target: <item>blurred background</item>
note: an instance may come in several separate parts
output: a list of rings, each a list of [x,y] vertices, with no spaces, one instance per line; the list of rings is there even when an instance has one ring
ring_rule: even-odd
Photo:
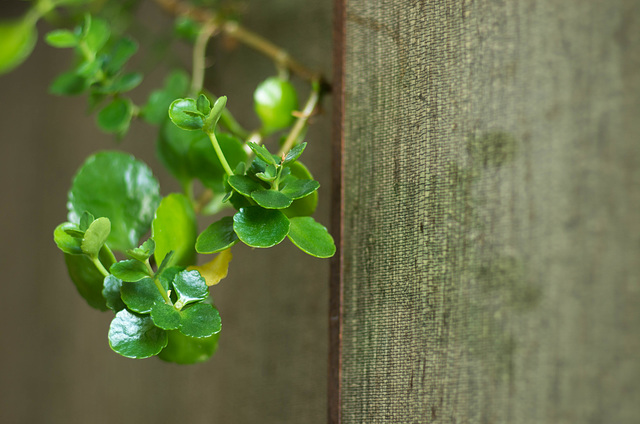
[[[169,364],[154,358],[142,360],[126,359],[109,350],[107,333],[112,314],[91,309],[79,295],[67,275],[62,254],[51,240],[54,226],[66,220],[66,195],[73,175],[87,156],[99,150],[116,149],[130,152],[149,165],[160,182],[163,196],[180,188],[162,167],[155,154],[156,128],[136,121],[121,143],[96,129],[95,115],[88,115],[86,97],[60,98],[46,93],[52,79],[70,66],[71,53],[50,47],[39,41],[32,56],[16,70],[0,77],[0,163],[2,211],[1,284],[3,296],[0,312],[0,423],[102,423],[125,422],[148,423],[181,422],[196,423],[317,423],[326,421],[328,262],[305,255],[287,242],[266,251],[236,246],[228,278],[211,290],[224,322],[218,351],[208,363],[186,366]],[[244,25],[274,41],[311,68],[331,76],[331,3],[287,0],[247,0],[241,3]],[[276,72],[270,61],[244,46],[232,46],[216,41],[209,44],[210,66],[207,71],[205,86],[220,95],[228,95],[228,106],[242,124],[251,129],[258,124],[252,108],[252,93],[258,83]],[[307,137],[306,164],[322,186],[316,219],[328,226],[330,189],[329,136],[330,99],[324,99],[325,115],[315,118]],[[142,104],[151,90],[159,87],[170,67],[163,65],[147,70],[144,63],[150,52],[140,50],[129,67],[133,71],[138,64],[146,73],[144,83],[133,92],[133,99]],[[142,1],[137,14],[147,26],[138,32],[148,37],[174,24],[150,1]],[[0,19],[19,16],[30,4],[16,0],[0,1]],[[176,63],[190,71],[190,48],[187,44],[175,43]],[[302,102],[308,94],[307,85],[297,81]],[[51,29],[44,21],[39,23],[40,38]],[[202,220],[201,229],[211,220]]]

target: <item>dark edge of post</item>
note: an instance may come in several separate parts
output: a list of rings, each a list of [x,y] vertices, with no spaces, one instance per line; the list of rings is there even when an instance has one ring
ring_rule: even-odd
[[[332,200],[331,229],[336,242],[337,251],[331,261],[330,276],[329,327],[328,412],[328,424],[341,424],[341,407],[342,345],[343,303],[343,243],[344,191],[343,184],[344,122],[344,76],[345,54],[346,16],[346,0],[333,0],[333,64],[332,87],[333,112],[332,119]]]

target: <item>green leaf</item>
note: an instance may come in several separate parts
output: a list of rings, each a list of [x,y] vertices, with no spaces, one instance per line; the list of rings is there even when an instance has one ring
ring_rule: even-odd
[[[164,303],[164,299],[158,290],[154,282],[151,278],[146,278],[136,282],[124,282],[123,280],[121,291],[122,299],[129,309],[139,313],[149,313],[156,303]],[[165,292],[168,288],[163,284]],[[162,283],[164,281],[158,280]]]
[[[297,94],[294,87],[289,82],[277,77],[271,77],[262,82],[256,89],[254,93],[254,108],[263,125],[264,132],[268,134],[291,125],[295,119],[292,114],[298,107]]]
[[[69,275],[76,287],[79,293],[87,302],[92,307],[101,310],[108,310],[105,299],[102,295],[104,277],[97,269],[90,259],[85,255],[65,254],[65,261]],[[115,261],[106,249],[102,249],[99,258],[104,267],[108,269]]]
[[[263,145],[259,145],[253,142],[249,142],[248,145],[251,149],[256,155],[258,157],[268,164],[276,165],[276,162],[274,158],[271,154]]]
[[[198,236],[195,247],[197,252],[203,254],[217,253],[230,247],[236,244],[239,240],[233,229],[233,217],[224,217],[218,221],[213,223]]]
[[[176,275],[173,281],[173,286],[178,297],[177,301],[175,304],[178,309],[189,303],[206,299],[209,295],[208,287],[204,279],[198,271],[187,271],[185,270]]]
[[[37,39],[37,32],[35,24],[23,18],[18,20],[0,22],[0,40],[3,40],[0,44],[0,75],[8,72],[18,66],[26,60],[34,49]]]
[[[314,191],[313,193],[303,198],[295,200],[294,201],[291,206],[281,211],[288,217],[303,216],[309,216],[313,214],[318,204],[318,192]],[[288,164],[288,167],[291,171],[291,176],[295,177],[301,180],[313,180],[313,177],[306,167],[301,162],[298,161]]]
[[[208,97],[203,94],[200,94],[197,99],[196,103],[198,111],[200,111],[203,115],[208,116],[211,111],[211,104],[208,98]]]
[[[132,116],[132,107],[131,103],[128,99],[118,98],[114,98],[111,102],[100,111],[97,116],[97,124],[102,130],[108,133],[119,133],[126,132],[130,124]]]
[[[177,330],[168,331],[168,345],[157,356],[164,361],[182,364],[191,364],[203,362],[210,358],[216,352],[218,344],[219,333],[206,338],[198,338],[185,336]]]
[[[156,277],[160,282],[163,287],[167,288],[171,287],[173,281],[178,274],[184,270],[184,268],[176,266],[169,267],[165,266],[170,259],[172,252],[170,252],[162,263],[158,268],[156,272]]]
[[[184,194],[174,193],[162,199],[156,211],[152,226],[152,236],[155,242],[155,255],[156,263],[161,263],[169,251],[175,251],[168,265],[190,265],[195,262],[196,253],[194,247],[197,236],[197,224],[194,210],[189,199]]]
[[[321,186],[318,182],[314,180],[301,180],[294,177],[291,177],[281,191],[284,194],[293,199],[300,199],[305,197],[311,194],[317,190]]]
[[[283,162],[283,165],[286,165],[295,161],[299,158],[305,149],[307,144],[308,143],[304,142],[294,147],[287,153]]]
[[[178,16],[175,21],[174,30],[176,36],[180,38],[189,42],[194,43],[199,33],[201,28],[201,24],[188,17],[184,16]]]
[[[60,29],[58,30],[54,30],[46,34],[45,41],[50,45],[54,47],[60,48],[64,48],[75,47],[78,43],[78,38],[76,34],[68,30]]]
[[[105,71],[110,75],[113,75],[119,72],[129,59],[135,54],[138,49],[138,43],[127,37],[123,37],[115,44],[108,57],[104,66]]]
[[[130,259],[118,262],[112,265],[109,270],[117,278],[125,282],[137,282],[146,278],[152,277],[149,272],[145,264],[135,259]]]
[[[86,231],[94,220],[95,220],[95,217],[90,213],[86,211],[85,211],[80,218],[79,226],[81,231]]]
[[[106,241],[111,230],[111,225],[108,218],[101,217],[93,221],[86,230],[82,243],[82,249],[84,253],[90,257],[97,257],[101,249]]]
[[[121,293],[122,281],[112,275],[110,275],[104,278],[102,294],[106,301],[106,306],[115,312],[125,309],[125,305],[121,298]]]
[[[84,40],[87,44],[87,48],[92,52],[97,53],[106,44],[110,37],[111,31],[108,22],[102,18],[92,17],[86,21],[89,21],[88,28],[85,28],[85,33]]]
[[[333,239],[325,227],[310,217],[296,217],[290,219],[291,226],[289,231],[288,238],[299,248],[306,253],[313,256],[321,258],[328,258],[335,254],[336,248]]]
[[[153,356],[157,354],[167,345],[168,341],[167,332],[156,327],[149,316],[141,316],[132,313],[125,309],[118,312],[111,323],[108,335],[111,348],[116,352],[123,356],[131,358],[145,358]]]
[[[228,178],[228,182],[231,187],[237,192],[246,196],[251,196],[251,192],[252,193],[256,191],[266,190],[261,184],[254,180],[249,177],[240,175],[233,175]]]
[[[108,94],[112,94],[123,93],[131,90],[138,86],[142,82],[143,78],[142,74],[137,72],[131,72],[118,77],[105,86],[98,90],[102,92]]]
[[[69,195],[68,207],[69,211],[69,221],[78,223],[82,213],[87,210],[95,216],[110,218],[111,224],[111,232],[107,240],[110,247],[120,251],[125,251],[137,246],[139,238],[149,230],[156,209],[159,203],[159,185],[146,165],[129,155],[119,152],[100,152],[88,158],[74,178]]]
[[[182,99],[178,99],[172,102],[169,108],[169,116],[173,123],[180,128],[186,130],[197,130],[203,128],[205,116],[199,111],[195,100],[188,98],[184,98]]]
[[[179,328],[181,319],[181,313],[172,306],[165,303],[158,303],[153,306],[151,312],[151,317],[155,325],[160,328],[167,330],[175,330]]]
[[[141,111],[142,117],[150,123],[158,125],[165,121],[168,117],[168,111],[169,107],[174,100],[185,95],[189,87],[189,76],[183,71],[174,71],[165,79],[164,86],[161,90],[157,90],[151,93],[147,103]],[[172,123],[170,126],[175,127]]]
[[[188,307],[181,311],[181,320],[179,329],[181,333],[187,336],[200,338],[209,337],[221,331],[221,321],[219,313],[217,309],[210,305],[205,303],[198,303]]]
[[[54,94],[54,95],[69,96],[77,95],[83,93],[89,86],[89,81],[84,77],[72,71],[71,71],[60,74],[53,82],[49,88],[50,93]]]
[[[145,241],[142,245],[136,248],[132,249],[126,251],[126,254],[132,258],[142,262],[144,262],[154,253],[155,249],[155,244],[154,240],[150,238]]]
[[[270,164],[266,167],[264,172],[257,173],[255,176],[259,178],[261,180],[269,183],[275,180],[277,176],[277,173],[275,165]]]
[[[241,241],[252,247],[267,248],[278,244],[284,239],[289,231],[289,221],[285,215],[278,210],[266,209],[256,206],[243,208],[233,216],[234,226],[234,230]]]
[[[80,238],[73,236],[64,230],[77,230],[78,226],[75,224],[66,222],[57,226],[54,232],[54,240],[59,249],[68,254],[79,255],[83,255],[82,246],[81,248],[83,232]]]
[[[292,204],[293,199],[288,196],[282,192],[275,190],[264,190],[260,191],[255,191],[251,193],[251,197],[256,201],[256,203],[264,208],[271,209],[284,209]]]
[[[215,102],[211,110],[204,123],[203,130],[207,133],[212,133],[215,131],[215,127],[223,112],[224,112],[227,100],[226,96],[220,96]]]

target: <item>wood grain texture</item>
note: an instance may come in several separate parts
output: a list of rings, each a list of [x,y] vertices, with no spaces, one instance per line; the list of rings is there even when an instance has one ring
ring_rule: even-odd
[[[343,253],[344,311],[340,416],[343,423],[635,423],[640,415],[640,309],[640,103],[640,2],[635,0],[591,1],[524,0],[479,2],[473,1],[348,0],[346,6]]]

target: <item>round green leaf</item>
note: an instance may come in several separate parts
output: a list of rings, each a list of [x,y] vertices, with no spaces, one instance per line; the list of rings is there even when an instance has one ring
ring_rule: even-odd
[[[69,275],[76,287],[79,293],[87,302],[92,307],[101,310],[107,310],[108,308],[105,299],[102,294],[104,277],[97,269],[90,259],[85,255],[65,254],[65,261]],[[104,267],[108,269],[115,261],[106,249],[102,249],[99,258]]]
[[[111,223],[111,232],[107,240],[110,247],[123,252],[137,246],[139,238],[149,230],[154,214],[159,202],[159,185],[146,165],[129,155],[118,152],[101,152],[88,158],[74,178],[69,195],[68,207],[69,211],[69,221],[78,223],[83,212],[88,211],[97,217],[108,217]]]
[[[336,248],[333,239],[325,227],[310,217],[295,217],[290,219],[291,226],[289,231],[288,238],[299,248],[310,255],[321,258],[328,258],[335,254]]]
[[[125,309],[125,305],[121,298],[121,293],[122,281],[112,275],[110,275],[104,278],[102,294],[106,301],[106,306],[116,312]]]
[[[19,20],[7,21],[0,22],[0,60],[0,74],[7,73],[25,61],[32,52],[37,40],[37,32],[34,23],[23,19]]]
[[[256,113],[262,122],[265,133],[270,133],[291,125],[295,119],[292,114],[298,107],[297,94],[292,84],[284,80],[277,77],[270,77],[260,84],[256,89],[254,93],[254,106]]]
[[[157,356],[164,361],[182,364],[191,364],[203,362],[210,358],[216,350],[218,345],[219,333],[206,338],[198,338],[186,336],[177,330],[168,332],[168,344]]]
[[[198,110],[196,101],[189,98],[184,98],[180,99],[177,99],[172,102],[169,108],[169,117],[174,124],[179,127],[186,130],[197,130],[203,128],[205,116]]]
[[[228,178],[228,182],[231,187],[238,192],[246,196],[250,196],[254,191],[265,190],[265,188],[258,182],[254,180],[249,177],[240,175],[233,175]]]
[[[197,236],[197,224],[194,210],[189,199],[182,194],[173,193],[162,199],[156,211],[152,226],[152,237],[155,242],[155,250],[154,254],[157,264],[162,263],[168,251],[175,251],[167,266],[178,265],[187,266],[194,263],[196,253],[194,247]]]
[[[67,48],[76,46],[78,43],[78,39],[76,35],[72,32],[68,30],[62,29],[57,29],[59,30],[54,30],[46,34],[45,41],[50,45],[54,47],[61,48]]]
[[[288,217],[303,216],[309,216],[314,213],[318,203],[318,192],[314,191],[309,195],[303,198],[295,200],[294,201],[291,206],[281,211]],[[298,161],[289,164],[288,166],[291,171],[291,176],[295,177],[302,180],[313,180],[312,175],[304,165]]]
[[[256,201],[256,203],[264,208],[271,209],[283,209],[291,205],[293,199],[282,192],[274,190],[262,190],[260,191],[255,191],[251,193],[251,197]]]
[[[111,75],[114,75],[118,73],[129,59],[138,49],[138,43],[130,38],[123,37],[115,44],[105,62],[104,67],[106,72]],[[164,112],[166,116],[166,108]]]
[[[158,303],[153,306],[151,313],[151,317],[155,325],[160,328],[167,330],[175,330],[179,328],[181,319],[181,313],[172,306],[165,303]]]
[[[198,237],[196,243],[196,250],[198,253],[207,254],[216,253],[226,249],[234,245],[238,242],[238,238],[233,229],[233,217],[223,217],[223,218],[207,227]]]
[[[181,311],[180,332],[187,336],[199,338],[208,337],[220,332],[221,328],[221,319],[218,310],[209,304],[203,303],[198,303],[188,307]]]
[[[168,339],[166,331],[156,327],[149,316],[140,316],[132,313],[125,309],[118,312],[111,323],[108,335],[111,348],[116,352],[123,356],[131,358],[145,358],[153,356],[159,353],[168,344]]]
[[[293,199],[300,199],[305,197],[311,194],[317,190],[321,186],[317,181],[304,179],[303,180],[293,177],[289,177],[290,179],[287,183],[282,189],[282,193]]]
[[[150,277],[149,272],[145,264],[134,259],[120,261],[114,264],[109,269],[112,274],[119,279],[126,282],[136,282]]]
[[[115,98],[97,114],[97,124],[102,130],[108,133],[118,133],[125,132],[129,127],[132,116],[132,103],[127,99],[119,98]]]
[[[110,37],[111,33],[110,27],[107,21],[101,18],[91,17],[85,24],[85,35],[84,39],[87,45],[87,48],[92,52],[96,53],[106,44]]]
[[[91,257],[97,257],[100,250],[106,241],[110,232],[111,228],[110,222],[108,218],[101,217],[93,221],[86,230],[82,242],[82,249],[84,253]]]
[[[75,237],[64,230],[78,231],[78,226],[75,224],[66,222],[57,226],[54,232],[54,240],[60,250],[68,254],[80,255],[83,254],[82,247],[82,237]]]
[[[156,303],[164,303],[164,300],[153,280],[150,278],[146,278],[136,282],[123,282],[122,284],[121,293],[122,299],[129,309],[139,313],[149,313]],[[163,288],[167,291],[167,286]]]
[[[267,209],[257,206],[250,206],[252,207],[243,208],[233,216],[234,226],[234,230],[241,241],[252,247],[267,248],[278,244],[284,239],[289,231],[289,221],[285,215],[278,210]]]
[[[173,281],[173,286],[178,297],[176,304],[176,308],[181,308],[185,305],[191,302],[203,300],[209,296],[208,287],[205,280],[198,271],[187,271],[185,270],[176,275]]]

